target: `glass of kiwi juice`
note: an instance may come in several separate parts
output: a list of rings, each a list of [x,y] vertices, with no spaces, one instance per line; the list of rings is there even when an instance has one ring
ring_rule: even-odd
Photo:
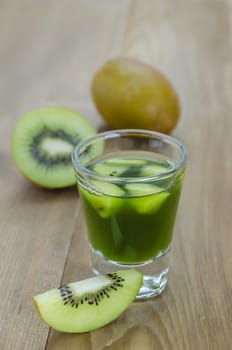
[[[107,273],[130,267],[140,270],[143,274],[143,285],[137,297],[139,300],[161,294],[167,283],[168,267],[168,255],[171,245],[177,209],[182,186],[187,156],[187,152],[183,144],[176,139],[168,135],[146,130],[132,129],[123,129],[103,132],[83,140],[76,147],[72,156],[73,165],[75,170],[81,203],[85,218],[88,235],[88,239],[92,257],[93,269],[94,273]]]

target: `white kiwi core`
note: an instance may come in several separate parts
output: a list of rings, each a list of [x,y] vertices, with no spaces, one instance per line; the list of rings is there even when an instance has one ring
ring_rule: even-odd
[[[66,141],[58,138],[46,138],[42,141],[41,146],[41,148],[52,156],[53,155],[60,154],[65,153],[63,154],[71,153],[73,150],[73,145]]]
[[[69,284],[69,286],[72,290],[75,295],[79,297],[80,297],[86,294],[96,293],[99,290],[111,284],[111,281],[103,275],[99,275],[99,276],[76,282],[72,283]]]

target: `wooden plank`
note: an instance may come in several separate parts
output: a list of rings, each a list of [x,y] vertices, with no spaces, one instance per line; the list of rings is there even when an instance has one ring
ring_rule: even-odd
[[[123,0],[109,3],[105,0],[98,1],[98,6],[91,0],[86,1],[82,0],[75,2],[69,0],[65,2],[42,1],[28,2],[24,6],[24,0],[21,2],[7,1],[1,10],[1,21],[0,26],[2,34],[2,40],[0,44],[0,54],[3,58],[2,63],[3,77],[8,76],[1,85],[0,93],[4,103],[1,107],[3,113],[17,113],[18,117],[32,108],[43,105],[57,104],[75,108],[85,115],[96,125],[100,124],[101,120],[97,114],[90,95],[90,83],[95,71],[103,61],[118,54],[125,28],[129,0]],[[10,98],[9,91],[14,98]]]
[[[170,262],[171,268],[168,287],[162,296],[145,303],[134,303],[127,312],[115,322],[90,334],[65,336],[52,331],[50,335],[47,349],[60,349],[65,348],[74,349],[78,346],[88,349],[165,349],[229,349],[231,345],[231,322],[232,318],[230,298],[231,284],[231,271],[228,230],[231,225],[230,212],[231,193],[227,189],[232,187],[229,175],[225,176],[225,187],[221,188],[221,171],[226,167],[226,175],[231,171],[230,155],[225,154],[225,149],[231,149],[231,118],[227,117],[231,108],[227,89],[232,87],[227,82],[226,74],[231,57],[228,47],[229,43],[229,27],[226,2],[178,1],[147,2],[135,1],[131,7],[126,34],[122,44],[122,53],[128,56],[137,57],[159,68],[169,76],[180,93],[182,104],[182,121],[173,134],[182,140],[189,149],[189,161]],[[76,256],[76,267],[73,258],[69,261],[64,276],[65,281],[82,275],[82,269],[75,268],[84,261]],[[78,243],[71,245],[70,257],[74,256],[77,249]],[[77,222],[78,227],[83,227],[83,222],[81,218]],[[89,267],[90,262],[86,261],[85,270]]]
[[[129,1],[98,0],[97,6],[94,0],[40,1],[0,1],[0,100],[0,189],[0,286],[0,348],[4,350],[13,349],[56,349],[102,349],[113,350],[120,349],[193,350],[197,349],[226,350],[231,349],[232,319],[232,307],[231,298],[232,282],[231,233],[232,165],[230,153],[232,146],[231,92],[232,88],[231,41],[231,0],[197,0]],[[133,56],[152,64],[163,71],[171,80],[180,94],[182,107],[182,119],[173,134],[183,141],[189,150],[189,160],[170,261],[171,268],[168,286],[163,295],[146,303],[135,303],[114,323],[91,333],[70,335],[51,331],[47,340],[49,328],[38,319],[31,301],[31,295],[66,282],[91,275],[91,270],[84,221],[78,206],[78,198],[75,188],[57,191],[41,190],[28,183],[17,171],[11,159],[10,142],[12,131],[19,117],[32,108],[43,105],[60,104],[77,109],[88,116],[95,126],[100,126],[102,122],[93,105],[89,89],[93,73],[107,59],[118,55]]]
[[[93,73],[102,58],[114,53],[123,32],[123,15],[120,20],[121,26],[116,26],[119,22],[114,16],[122,10],[126,10],[127,2],[119,3],[105,8],[106,1],[99,1],[99,7],[90,2],[80,1],[76,3],[69,1],[55,5],[54,2],[9,2],[0,3],[0,18],[1,38],[0,42],[1,72],[0,94],[2,103],[0,107],[1,117],[0,141],[1,145],[0,155],[1,165],[0,177],[1,191],[0,212],[1,236],[0,277],[1,288],[0,309],[0,349],[43,349],[46,343],[48,328],[38,319],[30,297],[34,294],[60,284],[72,235],[78,200],[76,188],[57,191],[49,191],[38,189],[30,184],[18,173],[11,159],[10,144],[12,132],[17,120],[26,112],[38,106],[57,104],[77,109],[88,115],[90,120],[97,126],[99,121],[90,98],[89,83]],[[106,28],[111,25],[114,32],[114,43]],[[105,25],[100,26],[103,17]]]

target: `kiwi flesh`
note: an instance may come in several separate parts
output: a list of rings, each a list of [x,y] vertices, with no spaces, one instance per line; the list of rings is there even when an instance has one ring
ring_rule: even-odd
[[[87,332],[104,326],[120,316],[129,306],[134,300],[142,284],[142,274],[138,271],[134,269],[125,269],[109,274],[97,276],[89,279],[67,284],[59,288],[55,288],[41,294],[33,296],[33,302],[39,314],[44,321],[55,330],[68,333],[78,333]]]
[[[102,218],[113,218],[116,213],[122,208],[126,198],[128,198],[127,204],[140,214],[149,214],[158,211],[164,203],[167,198],[170,194],[165,187],[155,185],[154,183],[129,183],[121,183],[119,182],[112,184],[108,182],[100,181],[93,181],[92,184],[93,190],[82,188],[80,188],[80,193],[84,198],[96,211]],[[146,160],[111,158],[90,166],[90,170],[98,174],[105,176],[116,177],[153,176],[167,171],[166,166],[154,164],[156,165],[149,164]]]
[[[118,177],[123,176],[124,173],[127,169],[127,167],[122,164],[117,164],[117,166],[114,166],[112,170],[112,165],[106,162],[104,163],[100,163],[95,165],[92,170],[98,174],[100,174],[104,176],[111,176],[115,177],[116,176]]]
[[[75,177],[71,159],[71,155],[75,146],[84,138],[92,135],[96,133],[95,129],[88,120],[76,111],[67,108],[59,107],[42,108],[29,112],[19,120],[13,133],[12,142],[12,154],[18,168],[24,176],[34,183],[46,188],[59,188],[71,186],[75,184]]]
[[[141,170],[141,166],[144,164],[140,162],[142,161],[129,160],[131,159],[125,160],[123,158],[121,162],[117,162],[117,159],[110,159],[110,160],[98,163],[93,167],[93,171],[99,174],[108,176],[117,177],[133,177],[140,174]]]
[[[92,181],[91,186],[87,189],[82,188],[84,187],[79,186],[80,195],[83,196],[83,199],[88,201],[90,204],[102,218],[107,218],[115,214],[122,204],[122,197],[125,193],[123,189],[116,185],[102,181],[94,180],[96,181]]]
[[[148,214],[157,212],[165,202],[169,196],[170,192],[160,187],[153,184],[148,184],[144,183],[142,184],[128,184],[124,187],[131,196],[130,201],[129,200],[130,205],[134,210],[140,214]]]

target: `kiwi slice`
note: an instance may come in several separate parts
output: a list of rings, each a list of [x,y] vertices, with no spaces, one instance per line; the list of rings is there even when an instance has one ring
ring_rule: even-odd
[[[142,166],[147,163],[145,162],[147,161],[140,159],[122,158],[111,158],[107,160],[107,163],[110,165],[118,165],[135,166]]]
[[[164,173],[168,170],[168,168],[164,166],[155,164],[156,165],[150,164],[146,165],[141,168],[141,176],[153,176]]]
[[[164,190],[160,187],[156,185],[148,183],[129,183],[124,186],[128,193],[129,194],[133,196],[142,196],[151,195],[155,193],[158,193]]]
[[[107,162],[102,162],[97,164],[92,167],[92,170],[98,174],[106,176],[114,176],[119,177],[123,175],[128,169],[125,165],[121,164],[118,164],[113,167],[112,165]]]
[[[80,187],[80,192],[84,197],[102,218],[107,218],[115,214],[121,205],[123,198],[119,198],[125,194],[123,189],[116,185],[102,181],[94,180],[91,184],[91,188],[87,189]]]
[[[102,327],[115,319],[127,309],[134,300],[142,284],[142,274],[138,271],[134,269],[116,271],[111,274],[101,275],[88,279],[68,284],[58,288],[52,289],[46,292],[32,297],[33,301],[40,316],[47,324],[58,331],[70,333],[78,333],[90,331]]]
[[[23,175],[34,183],[43,187],[50,188],[58,188],[67,187],[75,184],[75,177],[71,159],[71,155],[75,146],[84,138],[96,133],[95,129],[88,120],[77,112],[73,110],[61,107],[49,107],[35,110],[28,113],[20,119],[14,131],[12,141],[12,153],[17,166]]]
[[[147,161],[134,159],[116,158],[110,158],[112,159],[105,160],[94,165],[92,168],[93,171],[99,174],[108,176],[125,177],[132,177],[139,176],[142,168],[146,162]]]
[[[152,184],[148,184],[144,183],[145,184],[127,184],[125,187],[129,194],[133,196],[127,200],[129,204],[138,214],[149,214],[157,212],[161,207],[169,196],[171,193],[158,186]]]

